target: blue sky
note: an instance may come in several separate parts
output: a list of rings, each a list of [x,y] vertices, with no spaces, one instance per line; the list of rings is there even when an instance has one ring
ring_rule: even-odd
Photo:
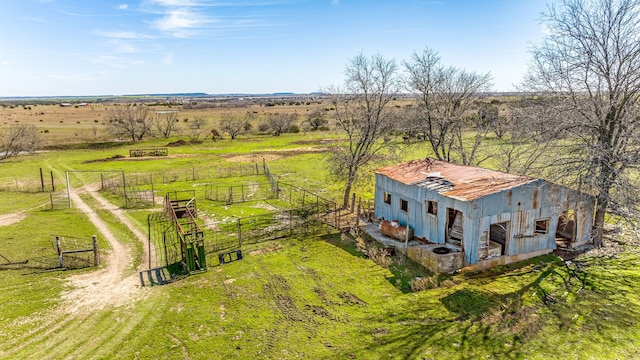
[[[399,63],[428,46],[438,51],[444,64],[458,66],[470,71],[491,72],[494,78],[494,91],[509,91],[518,83],[527,67],[530,44],[539,42],[544,34],[539,19],[546,6],[544,0],[316,0],[122,0],[118,1],[66,0],[0,0],[0,96],[118,95],[123,94],[182,92],[231,93],[311,92],[343,83],[345,66],[349,59],[360,53],[367,55],[378,53]]]

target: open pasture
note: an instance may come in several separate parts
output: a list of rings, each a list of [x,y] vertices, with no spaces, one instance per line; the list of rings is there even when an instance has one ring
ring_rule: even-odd
[[[199,208],[207,218],[201,224],[268,212],[267,203],[255,200],[232,204],[205,199],[207,183],[225,187],[264,182],[262,175],[214,178],[215,169],[262,165],[263,157],[277,179],[333,199],[339,197],[341,184],[333,180],[323,161],[337,134],[308,132],[275,137],[254,135],[169,148],[168,158],[127,158],[130,149],[160,147],[178,139],[152,139],[139,143],[97,149],[59,150],[14,158],[0,165],[0,184],[13,184],[16,179],[35,183],[35,189],[27,191],[1,190],[0,216],[20,212],[26,217],[0,227],[0,253],[12,260],[50,255],[50,234],[82,237],[98,233],[103,263],[96,269],[42,273],[28,268],[0,268],[0,358],[241,358],[343,358],[366,359],[447,358],[577,359],[588,358],[636,358],[640,356],[640,294],[640,256],[629,232],[618,233],[601,253],[586,254],[567,263],[552,255],[475,274],[423,275],[424,291],[411,292],[409,282],[418,280],[401,256],[387,269],[359,252],[357,242],[334,231],[326,235],[297,233],[280,239],[242,245],[244,259],[219,266],[212,258],[210,270],[163,286],[139,288],[136,270],[146,267],[146,245],[135,233],[146,234],[148,215],[159,211],[161,206],[125,209],[121,193],[98,191],[99,197],[110,201],[107,205],[86,192],[79,195],[124,247],[125,258],[110,257],[116,252],[90,218],[76,206],[71,209],[46,210],[48,192],[39,192],[39,168],[52,175],[62,191],[67,170],[73,191],[101,181],[101,172],[123,171],[130,185],[148,191],[151,177],[158,198],[171,191],[195,190]],[[109,271],[116,260],[125,262],[114,283],[104,280],[110,294],[100,291],[101,281],[81,282]],[[408,158],[424,155],[424,146],[411,143],[402,154]],[[356,190],[359,196],[371,198],[372,185],[365,177]],[[101,302],[90,296],[92,291],[108,300]]]

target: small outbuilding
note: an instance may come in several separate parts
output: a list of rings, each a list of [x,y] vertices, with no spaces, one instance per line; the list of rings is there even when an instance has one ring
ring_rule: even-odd
[[[471,166],[463,166],[433,159],[422,159],[381,168],[375,171],[375,203],[374,216],[382,222],[380,228],[399,227],[408,228],[403,234],[412,234],[403,244],[409,244],[406,255],[437,273],[450,272],[462,269],[479,270],[522,260],[549,253],[558,247],[574,248],[590,242],[595,200],[590,195],[544,180]]]

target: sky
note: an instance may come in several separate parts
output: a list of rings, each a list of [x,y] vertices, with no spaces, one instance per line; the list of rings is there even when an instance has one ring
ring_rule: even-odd
[[[546,8],[546,0],[208,0],[0,0],[0,96],[85,96],[188,92],[261,94],[280,92],[310,93],[344,83],[344,71],[348,61],[359,54],[367,56],[378,54],[399,64],[428,47],[438,51],[442,64],[493,75],[493,91],[512,91],[521,80],[531,58],[529,51],[532,44],[540,43],[545,34],[539,16]]]

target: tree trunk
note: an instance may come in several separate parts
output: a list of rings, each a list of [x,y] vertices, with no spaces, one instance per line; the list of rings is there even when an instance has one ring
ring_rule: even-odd
[[[593,242],[594,246],[599,247],[603,247],[603,235],[605,220],[605,216],[607,208],[608,202],[606,196],[598,196],[597,201],[595,216],[592,231]]]
[[[343,201],[343,208],[344,208],[348,207],[349,201],[353,180],[354,179],[350,176],[347,181],[346,185],[345,186]]]

